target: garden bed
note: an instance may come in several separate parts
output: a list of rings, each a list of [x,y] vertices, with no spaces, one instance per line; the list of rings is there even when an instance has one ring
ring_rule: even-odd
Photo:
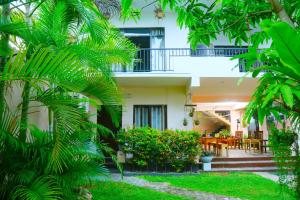
[[[198,170],[199,155],[201,154],[201,147],[199,142],[201,137],[200,133],[193,131],[189,131],[169,130],[161,131],[149,128],[136,128],[125,131],[125,129],[118,134],[118,138],[120,149],[125,155],[131,155],[126,157],[124,166],[125,170],[132,171],[146,171],[169,172],[196,171]]]

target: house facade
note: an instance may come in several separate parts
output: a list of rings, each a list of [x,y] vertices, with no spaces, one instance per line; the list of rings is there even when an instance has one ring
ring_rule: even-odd
[[[116,17],[110,20],[129,39],[140,48],[133,63],[127,66],[121,65],[113,65],[114,76],[123,94],[122,115],[121,123],[123,128],[148,126],[159,129],[172,129],[197,130],[201,132],[211,133],[216,132],[224,128],[230,129],[232,134],[237,130],[241,130],[246,134],[250,131],[255,129],[255,119],[249,126],[245,127],[241,124],[245,108],[250,99],[252,93],[257,85],[257,80],[246,75],[242,60],[232,60],[233,55],[247,52],[247,46],[238,47],[231,44],[222,35],[208,47],[200,44],[196,50],[192,50],[188,41],[188,30],[179,28],[176,21],[177,15],[169,11],[164,12],[165,16],[160,19],[156,17],[154,5],[146,6],[150,2],[142,1],[135,6],[142,8],[141,19],[137,21],[131,20],[125,22]],[[264,125],[259,128],[267,135],[266,126]],[[242,82],[238,85],[240,78],[244,77]]]

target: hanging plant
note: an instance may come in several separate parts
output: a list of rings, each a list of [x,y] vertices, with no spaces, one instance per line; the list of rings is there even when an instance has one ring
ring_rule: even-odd
[[[194,109],[193,107],[189,113],[189,117],[193,117],[194,116],[195,108]]]
[[[155,17],[159,19],[163,19],[165,17],[165,13],[164,12],[160,6],[159,6],[157,7],[156,7],[154,11],[155,13]]]
[[[187,126],[188,125],[188,121],[185,117],[183,120],[183,126]]]
[[[196,119],[195,121],[194,119],[194,123],[196,126],[200,125],[200,120]]]

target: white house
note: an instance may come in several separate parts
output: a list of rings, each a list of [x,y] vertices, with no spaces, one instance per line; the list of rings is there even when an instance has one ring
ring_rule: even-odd
[[[113,67],[114,75],[124,96],[124,102],[122,106],[122,128],[148,126],[160,129],[195,129],[206,133],[214,132],[226,127],[231,129],[232,134],[237,130],[243,130],[245,134],[254,127],[251,125],[243,128],[241,123],[244,111],[252,93],[257,85],[257,80],[247,75],[239,86],[237,81],[246,75],[242,61],[236,60],[231,60],[232,56],[248,51],[246,47],[235,47],[222,37],[212,43],[210,49],[200,44],[198,50],[193,51],[188,42],[188,30],[179,28],[176,22],[176,13],[166,12],[164,18],[158,19],[155,15],[155,5],[142,8],[141,19],[136,22],[132,20],[124,22],[116,17],[110,20],[116,27],[120,28],[123,33],[127,37],[140,48],[137,54],[135,62],[128,66],[117,65]],[[136,6],[143,7],[150,2],[141,0]],[[200,124],[195,126],[195,120],[199,120]],[[189,113],[195,110],[192,118]],[[261,129],[267,133],[264,125]],[[187,124],[182,123],[187,120]]]

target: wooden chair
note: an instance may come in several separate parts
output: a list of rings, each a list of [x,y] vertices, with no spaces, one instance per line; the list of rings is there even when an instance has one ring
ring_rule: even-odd
[[[252,132],[248,132],[248,139],[255,139],[255,133],[251,131]]]
[[[250,152],[253,147],[254,151],[256,150],[256,149],[261,151],[262,153],[261,149],[262,143],[263,132],[261,131],[254,131],[254,133],[250,132],[248,135],[248,139],[245,139],[244,142],[245,143],[244,146],[245,152],[249,149]]]
[[[238,147],[240,150],[243,146],[243,131],[235,131],[236,145],[238,145]]]
[[[228,145],[228,148],[232,148],[236,149],[237,143],[238,140],[234,137],[230,137],[226,138],[226,141]]]
[[[268,140],[265,140],[263,136],[263,131],[256,131],[254,132],[255,134],[256,139],[262,140],[261,141],[260,147],[261,153],[265,152],[266,154],[268,145]]]
[[[254,135],[255,139],[259,139],[263,140],[263,131],[254,131]]]
[[[243,139],[243,131],[235,131],[235,137],[241,139]]]
[[[210,150],[212,146],[213,148],[214,153],[218,156],[222,156],[223,152],[224,149],[226,152],[226,157],[230,156],[229,155],[228,148],[228,144],[227,139],[222,139],[216,138],[216,141],[210,142],[209,143],[209,150]]]

